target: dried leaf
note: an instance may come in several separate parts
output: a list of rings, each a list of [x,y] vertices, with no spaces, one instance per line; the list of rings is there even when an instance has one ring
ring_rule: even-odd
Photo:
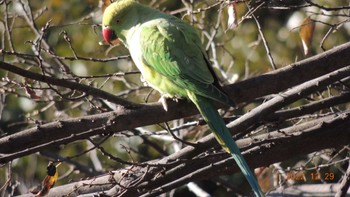
[[[30,87],[26,84],[24,84],[23,87],[25,89],[26,93],[30,98],[35,99],[40,99],[41,97],[37,95],[35,91]]]
[[[274,188],[274,175],[273,168],[259,167],[261,168],[256,168],[254,171],[257,178],[259,184],[261,188],[264,192],[269,191]]]
[[[102,12],[103,14],[105,10],[111,3],[111,0],[100,0],[100,2],[102,5],[101,4]]]
[[[310,17],[306,17],[308,18],[304,19],[303,23],[302,23],[300,28],[299,35],[302,41],[304,52],[304,53],[306,56],[309,52],[311,47],[313,35],[315,27],[315,23]]]
[[[228,29],[233,29],[237,27],[238,23],[237,16],[237,10],[236,12],[237,3],[235,2],[233,2],[228,4]]]

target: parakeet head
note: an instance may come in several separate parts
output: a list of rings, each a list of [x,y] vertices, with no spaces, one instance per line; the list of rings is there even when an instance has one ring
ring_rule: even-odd
[[[134,8],[136,8],[139,4],[137,3],[133,0],[118,0],[107,7],[105,11],[103,16],[102,27],[102,31],[104,39],[107,43],[111,43],[111,41],[117,39],[117,35],[122,38],[122,41],[125,35],[118,35],[122,33],[121,32],[129,29],[136,23],[137,15]]]

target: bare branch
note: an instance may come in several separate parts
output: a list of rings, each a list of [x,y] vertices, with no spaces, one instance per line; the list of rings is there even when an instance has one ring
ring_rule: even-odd
[[[346,173],[343,175],[341,185],[340,183],[340,188],[339,188],[337,193],[336,193],[335,197],[345,197],[348,192],[347,192],[350,186],[350,159],[348,162],[348,167]]]
[[[85,93],[89,95],[93,95],[110,101],[111,102],[121,105],[127,108],[137,106],[137,104],[134,104],[119,98],[114,95],[96,88],[82,84],[66,80],[67,79],[60,79],[28,71],[10,64],[4,62],[0,62],[0,68],[22,76],[28,78],[47,83],[48,84],[64,87],[69,88],[73,90],[77,90]]]
[[[4,137],[0,139],[0,152],[4,154],[0,160],[2,163],[26,154],[35,152],[45,147],[71,142],[78,139],[85,139],[90,136],[106,133],[118,132],[146,125],[155,124],[159,122],[165,122],[170,120],[195,114],[197,111],[191,104],[184,102],[177,103],[173,102],[169,103],[169,112],[165,112],[160,104],[138,105],[130,105],[127,101],[126,105],[114,112],[110,112],[67,120],[61,120],[45,124]],[[261,76],[250,79],[228,86],[228,91],[230,94],[235,93],[233,97],[236,101],[241,102],[244,100],[248,101],[261,96],[267,93],[277,93],[285,88],[289,87],[294,83],[300,83],[308,79],[312,79],[315,75],[325,73],[333,69],[344,66],[345,62],[340,61],[336,59],[332,61],[328,58],[337,58],[338,54],[344,57],[350,57],[344,55],[350,52],[347,48],[347,44],[320,55]],[[79,88],[88,92],[94,92],[100,95],[99,91],[95,90],[90,87],[54,78],[44,77],[38,74],[29,74],[25,71],[5,63],[0,62],[0,67],[9,70],[13,72],[57,85],[63,84],[68,87],[71,86]],[[287,104],[300,98],[300,95],[310,94],[311,89],[308,91],[299,92],[303,89],[295,89],[293,95],[286,93],[284,97],[282,95],[276,98],[280,100],[280,104],[276,105],[275,101],[269,102],[254,110],[259,114],[262,108],[266,109],[266,114],[272,113]],[[254,119],[249,118],[253,113],[249,113],[244,116],[234,121],[233,124],[240,122],[240,126],[236,125],[234,130],[242,132],[260,120],[259,116]],[[215,143],[214,137],[207,136],[200,142],[211,141],[211,145]],[[303,74],[315,65],[317,65],[317,70],[308,75]],[[103,97],[113,100],[114,96],[107,93],[103,92]],[[339,79],[326,76],[327,83],[333,82]],[[313,91],[318,88],[317,81],[306,84],[315,85]],[[266,107],[271,103],[276,106],[270,109]],[[116,103],[124,103],[125,101],[118,98]],[[346,67],[344,72],[340,72],[341,76],[349,70]],[[294,79],[286,82],[288,76]],[[21,148],[23,152],[14,153]],[[263,88],[257,84],[265,84]],[[249,119],[242,122],[245,117]],[[153,114],[152,118],[147,114]],[[327,62],[332,62],[332,64],[327,64]],[[258,91],[255,87],[260,87]],[[131,120],[138,119],[137,122]],[[129,109],[128,106],[134,106]],[[275,81],[279,81],[278,85]],[[282,81],[280,79],[284,77]],[[331,56],[327,55],[334,54]]]
[[[74,196],[78,194],[91,193],[97,193],[106,191],[113,192],[108,194],[124,196],[136,195],[139,196],[154,196],[189,182],[232,173],[239,170],[232,158],[226,153],[199,155],[193,158],[184,158],[182,153],[178,152],[157,161],[146,163],[141,166],[133,166],[123,169],[117,170],[110,174],[88,180],[77,182],[54,188],[50,191],[50,195],[63,195]],[[332,147],[338,147],[349,143],[350,123],[349,115],[345,114],[340,114],[336,116],[325,117],[315,120],[312,124],[308,123],[295,127],[293,126],[287,129],[259,135],[253,138],[248,138],[237,141],[238,146],[244,150],[250,149],[243,153],[251,167],[266,166],[275,162],[287,159],[294,156]],[[130,171],[132,176],[126,177],[122,175]],[[336,133],[340,138],[335,139],[331,137]],[[177,162],[181,158],[182,162]],[[135,182],[137,179],[142,181]],[[187,149],[188,152],[193,149]],[[184,161],[186,165],[182,165]]]

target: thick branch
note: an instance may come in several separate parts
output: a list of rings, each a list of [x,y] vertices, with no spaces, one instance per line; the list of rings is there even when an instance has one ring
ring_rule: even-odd
[[[231,122],[228,126],[236,134],[240,132],[244,134],[248,132],[251,127],[257,124],[262,121],[266,120],[269,116],[279,109],[306,96],[319,88],[322,88],[334,82],[350,75],[350,66],[342,68],[328,74],[312,80],[308,81],[285,92],[275,96],[274,98],[264,103],[247,113]],[[186,147],[177,153],[182,154],[181,158],[189,158],[197,154],[201,151],[207,147],[218,146],[215,139],[213,133],[202,138],[199,143],[195,148],[190,146]]]
[[[50,196],[61,195],[74,196],[81,194],[100,192],[108,190],[108,194],[112,194],[120,196],[156,196],[161,193],[165,192],[189,182],[233,173],[239,171],[233,159],[226,153],[203,155],[196,158],[185,160],[173,160],[179,154],[175,153],[173,155],[166,157],[159,161],[136,166],[132,166],[125,169],[117,170],[110,174],[100,177],[73,183],[53,188],[50,192]],[[349,114],[344,113],[337,116],[325,117],[309,122],[282,130],[260,135],[253,138],[244,139],[236,141],[239,147],[251,147],[244,155],[250,167],[267,166],[273,163],[291,158],[301,154],[305,154],[328,148],[336,148],[348,144],[350,140],[350,119]]]
[[[0,160],[3,163],[19,157],[25,155],[39,151],[45,147],[67,143],[80,139],[84,139],[90,136],[105,133],[117,132],[138,127],[167,121],[178,118],[189,116],[197,113],[196,109],[190,104],[186,102],[175,103],[173,102],[169,104],[169,112],[165,112],[162,108],[160,104],[152,104],[128,109],[121,107],[116,111],[78,118],[57,121],[32,128],[4,137],[0,139],[0,153],[3,153]],[[294,64],[270,73],[234,84],[227,87],[227,89],[238,102],[248,101],[267,94],[276,93],[291,86],[311,79],[316,76],[321,75],[345,66],[350,60],[350,43],[347,43],[322,54]],[[8,64],[0,62],[0,68],[5,68],[21,75],[26,71]],[[59,79],[43,77],[35,73],[36,79],[56,84]],[[209,139],[209,137],[202,140],[202,142]]]
[[[323,75],[350,64],[350,42],[347,43],[334,48],[328,51],[282,68],[256,77],[229,85],[225,87],[230,96],[238,103],[247,102],[251,101],[256,98],[271,94],[275,94],[289,88],[309,80]]]

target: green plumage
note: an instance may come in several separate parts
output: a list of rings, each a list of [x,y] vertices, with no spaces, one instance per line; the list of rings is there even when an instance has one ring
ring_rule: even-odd
[[[198,35],[195,29],[178,18],[163,13],[156,10],[137,3],[132,0],[119,0],[108,7],[105,11],[103,19],[103,23],[105,40],[108,42],[112,31],[118,36],[129,50],[133,60],[145,79],[151,87],[157,90],[163,95],[190,99],[194,103],[213,132],[217,140],[224,149],[232,155],[253,189],[256,196],[264,196],[253,174],[245,161],[233,139],[223,120],[213,105],[213,100],[228,105],[234,105],[234,103],[226,94],[219,85],[218,80],[209,62]]]
[[[233,105],[233,103],[221,89],[217,82],[217,78],[209,65],[200,41],[194,29],[190,26],[175,17],[172,17],[167,19],[159,18],[147,22],[142,25],[140,45],[144,63],[155,69],[157,72],[171,80],[173,84],[178,86],[182,89],[185,89],[228,105]],[[175,96],[188,97],[187,92],[183,95],[177,95]],[[172,92],[168,89],[163,92]],[[187,32],[186,30],[192,30]]]

